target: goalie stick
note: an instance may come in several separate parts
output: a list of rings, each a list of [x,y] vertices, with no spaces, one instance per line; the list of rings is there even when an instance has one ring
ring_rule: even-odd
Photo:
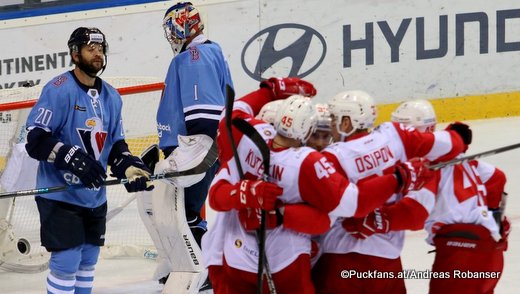
[[[217,161],[217,151],[216,144],[214,141],[206,156],[200,164],[190,169],[183,171],[177,171],[165,173],[151,175],[149,180],[158,180],[176,177],[192,175],[203,173]],[[0,199],[12,197],[26,196],[38,194],[45,194],[68,190],[72,190],[84,188],[86,187],[82,184],[73,184],[75,185],[58,186],[25,190],[12,192],[0,193]],[[114,179],[103,182],[102,186],[107,186],[128,183],[128,179]]]
[[[437,170],[444,167],[449,166],[460,163],[466,161],[479,159],[480,158],[489,156],[505,152],[511,150],[516,149],[520,147],[520,143],[515,143],[517,144],[514,144],[486,151],[472,155],[454,159],[449,161],[437,163],[429,166],[430,169]]]
[[[235,94],[233,89],[228,85],[226,85],[226,106],[225,119],[227,131],[240,178],[242,179],[244,176],[235,142],[232,133],[232,124],[254,142],[259,149],[263,157],[264,171],[263,179],[267,182],[269,174],[269,170],[270,152],[264,140],[250,124],[240,119],[231,119]],[[262,209],[261,216],[260,229],[256,232],[259,251],[257,277],[257,293],[261,294],[262,292],[264,269],[267,279],[267,283],[271,294],[276,294],[276,290],[269,266],[265,251],[265,223],[266,213]]]

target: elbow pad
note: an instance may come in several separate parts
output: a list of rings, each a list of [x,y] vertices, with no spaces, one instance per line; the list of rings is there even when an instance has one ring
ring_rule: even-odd
[[[42,161],[48,161],[52,162],[55,157],[55,152],[53,152],[54,149],[58,149],[63,145],[57,138],[53,137],[51,133],[44,130],[40,128],[35,128],[30,130],[27,136],[27,142],[25,146],[27,152],[29,156],[37,160]],[[58,148],[54,147],[58,146]]]

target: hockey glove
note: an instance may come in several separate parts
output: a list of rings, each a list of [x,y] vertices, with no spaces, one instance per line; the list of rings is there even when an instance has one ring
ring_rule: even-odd
[[[396,176],[398,183],[398,188],[396,192],[401,192],[405,194],[409,191],[417,190],[421,189],[424,185],[434,174],[434,172],[428,168],[430,162],[424,158],[414,158],[407,162],[396,164],[394,174]]]
[[[57,152],[54,164],[59,170],[68,170],[78,177],[85,186],[89,188],[97,188],[101,186],[107,177],[105,170],[102,165],[79,147],[64,144]]]
[[[284,99],[290,96],[295,95],[300,95],[308,97],[312,97],[316,95],[317,91],[312,84],[304,80],[295,77],[279,78],[272,77],[267,80],[262,81],[260,84],[260,88],[265,88],[270,89],[273,94],[273,100]]]
[[[121,180],[125,178],[129,181],[124,184],[127,191],[129,192],[148,191],[153,190],[154,186],[150,180],[150,176],[151,172],[141,160],[141,159],[135,156],[128,154],[121,154],[114,162],[111,166],[111,170],[114,176]]]
[[[509,235],[511,231],[511,225],[507,217],[505,215],[501,223],[500,230],[501,235],[503,240],[507,240]]]
[[[472,141],[472,131],[467,124],[465,124],[461,122],[456,122],[449,124],[446,128],[446,130],[452,130],[456,132],[462,139],[465,146],[464,152],[466,152],[468,148]]]
[[[247,209],[241,209],[238,214],[240,222],[243,228],[247,231],[253,231],[259,229],[261,224],[261,209],[245,208]],[[283,224],[283,216],[277,208],[276,210],[266,211],[266,229],[273,229]]]
[[[238,197],[235,197],[235,208],[239,210],[246,208],[258,208],[263,209],[269,211],[274,209],[276,201],[278,196],[282,195],[283,191],[284,190],[275,184],[258,180],[241,180],[237,185],[238,190],[239,194]]]
[[[376,209],[363,218],[347,218],[343,221],[342,225],[345,230],[351,235],[359,239],[365,239],[374,234],[381,233],[383,234],[389,232],[389,221],[386,213],[380,209]]]

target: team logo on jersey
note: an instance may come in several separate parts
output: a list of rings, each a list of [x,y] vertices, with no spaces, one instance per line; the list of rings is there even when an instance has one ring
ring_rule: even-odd
[[[76,110],[84,112],[86,111],[86,107],[83,107],[78,105],[74,105],[74,110]]]
[[[78,128],[77,131],[82,142],[83,147],[86,152],[91,155],[97,160],[99,159],[105,143],[107,136],[107,132],[103,130],[103,126],[102,122],[99,118],[95,117],[86,120],[84,125],[88,128],[82,129]]]
[[[91,98],[95,99],[99,98],[99,94],[97,90],[98,89],[89,89],[88,94]]]
[[[235,247],[240,248],[242,247],[242,241],[240,239],[236,239],[234,243],[235,245]]]
[[[63,84],[67,79],[67,77],[62,75],[63,76],[59,76],[53,83],[54,86],[59,86]]]
[[[197,49],[195,48],[197,47],[191,47],[190,46],[189,51],[191,55],[191,60],[193,61],[197,61],[200,57],[200,55]]]

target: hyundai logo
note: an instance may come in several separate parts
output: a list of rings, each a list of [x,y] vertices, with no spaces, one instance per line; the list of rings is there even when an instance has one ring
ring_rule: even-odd
[[[273,26],[264,29],[253,36],[245,45],[241,55],[241,59],[242,67],[249,76],[258,81],[274,76],[294,76],[302,78],[308,75],[318,68],[325,58],[326,50],[326,43],[324,37],[312,28],[304,25],[293,23],[286,23]],[[269,70],[266,76],[262,76]]]

